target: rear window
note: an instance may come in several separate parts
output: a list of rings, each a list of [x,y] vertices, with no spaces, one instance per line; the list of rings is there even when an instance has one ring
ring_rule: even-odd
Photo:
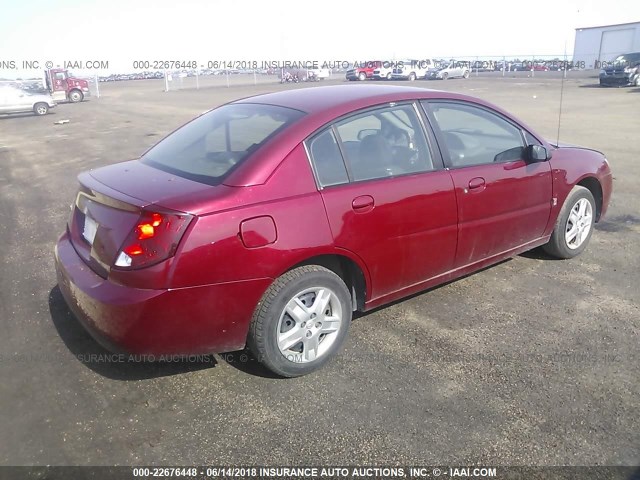
[[[215,185],[220,183],[231,170],[245,160],[268,140],[305,114],[297,110],[271,105],[249,104],[229,104],[211,111],[193,120],[164,139],[145,154],[142,158],[142,162],[173,174],[204,183]]]

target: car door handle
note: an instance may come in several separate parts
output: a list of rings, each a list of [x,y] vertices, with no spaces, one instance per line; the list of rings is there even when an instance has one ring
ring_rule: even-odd
[[[481,177],[475,177],[470,180],[468,184],[468,190],[471,191],[480,191],[484,190],[486,183],[485,184],[485,179]]]
[[[374,198],[368,195],[362,195],[364,196],[359,196],[355,198],[352,202],[352,209],[357,213],[365,213],[371,211],[375,205]]]

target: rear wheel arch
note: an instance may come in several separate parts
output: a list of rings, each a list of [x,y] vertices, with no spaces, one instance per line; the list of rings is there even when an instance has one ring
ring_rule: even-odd
[[[589,176],[580,180],[576,185],[584,187],[588,189],[594,197],[596,210],[595,221],[597,222],[599,219],[601,214],[603,201],[603,194],[602,187],[598,179],[594,177]]]
[[[312,265],[316,265],[321,266],[330,270],[342,279],[351,293],[353,308],[359,311],[364,311],[367,294],[367,281],[362,268],[357,262],[347,256],[338,254],[322,254],[311,257],[292,266],[286,270],[283,274],[287,272],[303,266]]]

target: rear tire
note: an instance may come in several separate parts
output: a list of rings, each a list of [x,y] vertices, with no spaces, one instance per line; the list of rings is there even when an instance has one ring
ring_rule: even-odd
[[[442,78],[443,80],[447,80],[448,78],[448,72],[447,74],[446,72],[442,74]]]
[[[264,294],[254,313],[250,326],[247,344],[254,355],[266,368],[283,377],[296,377],[310,373],[322,367],[337,353],[346,337],[351,320],[352,308],[350,293],[342,279],[332,271],[318,265],[308,265],[291,270],[277,279]]]
[[[358,79],[361,81],[367,80],[366,79],[367,77],[365,73],[363,72],[362,72],[358,75]]]
[[[412,71],[409,75],[408,80],[411,81],[415,81],[416,79],[416,74],[413,72]]]
[[[468,79],[470,75],[470,73],[467,69],[465,72],[464,70],[463,77],[464,79]]]
[[[49,109],[49,106],[45,103],[37,103],[34,107],[34,113],[37,115],[42,116],[47,114]]]
[[[567,259],[575,257],[584,251],[590,239],[594,229],[596,207],[593,195],[587,188],[580,186],[575,186],[569,194],[558,216],[549,242],[543,246],[544,251],[550,255],[562,259]]]

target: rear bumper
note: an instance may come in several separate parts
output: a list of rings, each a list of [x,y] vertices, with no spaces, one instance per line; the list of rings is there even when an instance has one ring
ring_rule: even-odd
[[[160,290],[138,289],[116,284],[95,274],[78,255],[65,232],[60,238],[55,249],[55,263],[59,288],[69,307],[80,322],[99,343],[111,351],[143,355],[170,355],[203,354],[238,350],[244,347],[253,310],[270,284],[271,279],[260,279],[186,288]]]

